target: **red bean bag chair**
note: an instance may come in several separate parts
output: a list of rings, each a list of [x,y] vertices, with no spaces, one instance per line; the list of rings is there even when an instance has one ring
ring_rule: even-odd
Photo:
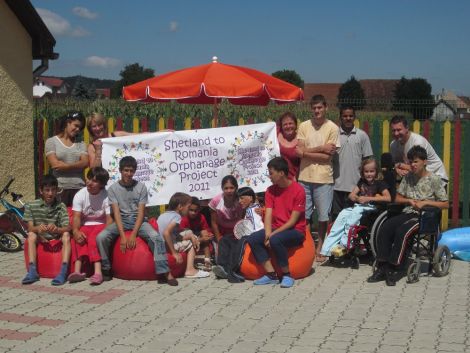
[[[37,247],[37,258],[36,263],[39,276],[45,278],[53,278],[57,276],[60,271],[60,268],[62,264],[62,244],[61,240],[55,240],[57,239],[49,241],[49,243],[42,243],[38,242]],[[26,238],[24,245],[24,256],[26,268],[28,271],[29,266],[28,241]],[[70,224],[72,224],[72,211],[71,207],[68,207],[67,210],[69,217]],[[72,267],[72,265],[69,260],[69,274]]]
[[[47,278],[54,278],[59,274],[62,263],[62,241],[54,239],[46,243],[38,243],[37,248],[37,257],[36,264],[38,273],[40,277]],[[24,255],[26,268],[28,271],[29,267],[28,240],[26,239],[24,246]],[[69,262],[69,273],[71,267]]]
[[[310,232],[307,227],[304,243],[300,246],[291,248],[288,250],[289,264],[289,269],[293,278],[298,279],[306,277],[311,273],[312,267],[315,257],[315,246]],[[263,276],[266,272],[261,264],[256,263],[256,261],[249,245],[247,243],[240,269],[240,272],[245,278],[253,280]],[[279,276],[281,276],[282,272],[276,261],[272,252],[270,250],[270,258]]]
[[[142,239],[138,237],[136,239],[136,248],[132,250],[128,250],[123,254],[120,249],[119,238],[115,243],[113,252],[112,267],[114,277],[127,280],[153,280],[157,279],[157,275],[155,273],[155,267],[154,258],[146,242]],[[187,259],[187,253],[180,253],[183,257],[183,264],[177,264],[175,259],[172,255],[167,253],[168,263],[172,274],[175,278],[179,277],[183,277],[185,272]],[[153,218],[148,221],[158,231],[157,221]],[[126,236],[130,235],[131,231],[126,231]]]

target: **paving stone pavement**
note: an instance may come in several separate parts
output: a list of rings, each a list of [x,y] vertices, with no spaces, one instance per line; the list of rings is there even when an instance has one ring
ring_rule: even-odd
[[[395,287],[386,287],[384,283],[368,284],[365,280],[372,270],[368,265],[362,265],[359,270],[317,265],[312,276],[296,282],[294,288],[282,289],[278,286],[253,286],[250,281],[234,285],[213,278],[196,280],[180,279],[178,288],[160,285],[153,281],[124,281],[116,279],[94,288],[86,282],[55,288],[47,278],[28,287],[19,284],[25,272],[22,253],[0,253],[0,352],[23,353],[133,353],[239,352],[244,353],[292,352],[299,353],[372,352],[376,353],[470,352],[469,308],[470,304],[470,264],[454,260],[450,275],[442,278],[422,276],[418,283],[408,285],[405,279],[400,280]]]

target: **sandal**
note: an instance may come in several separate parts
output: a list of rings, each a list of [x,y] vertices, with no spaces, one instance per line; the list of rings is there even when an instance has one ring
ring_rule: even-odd
[[[103,281],[103,276],[100,274],[96,273],[89,278],[91,286],[92,285],[100,285]]]
[[[205,271],[201,270],[199,270],[193,275],[186,275],[183,277],[193,279],[205,278],[209,277],[209,273]]]
[[[69,283],[75,283],[80,282],[85,280],[87,274],[78,272],[74,272],[70,274],[67,279]]]

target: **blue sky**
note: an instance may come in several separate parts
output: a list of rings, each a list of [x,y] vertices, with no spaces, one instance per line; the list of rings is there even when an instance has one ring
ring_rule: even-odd
[[[31,0],[57,40],[56,50],[60,55],[59,61],[51,62],[47,75],[68,76],[79,74],[91,77],[118,79],[120,70],[127,64],[137,63],[154,69],[157,74],[206,63],[215,55],[224,63],[247,66],[269,73],[283,69],[296,70],[306,82],[343,82],[353,74],[359,79],[383,78],[387,79],[421,77],[425,78],[432,84],[434,94],[446,89],[465,95],[470,95],[470,48],[468,44],[470,36],[470,1],[464,0],[437,1],[431,0],[358,0],[354,1],[246,0],[231,1],[199,0],[143,1],[107,0],[95,1]]]

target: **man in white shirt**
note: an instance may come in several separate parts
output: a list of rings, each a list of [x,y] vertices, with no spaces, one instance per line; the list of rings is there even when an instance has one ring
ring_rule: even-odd
[[[430,143],[422,136],[409,130],[408,126],[408,122],[404,116],[397,115],[392,118],[390,122],[390,129],[394,139],[390,145],[390,151],[392,155],[395,166],[395,170],[398,175],[402,177],[407,174],[408,174],[411,169],[409,162],[406,156],[408,152],[413,146],[418,145],[422,147],[426,150],[428,156],[427,161],[426,169],[440,177],[444,184],[448,184],[448,177],[442,161],[439,157]]]
[[[354,107],[345,105],[340,110],[340,131],[339,138],[341,146],[337,154],[333,155],[334,179],[335,179],[333,201],[331,214],[334,221],[343,208],[348,207],[349,201],[349,195],[356,185],[360,178],[360,168],[363,159],[371,157],[373,153],[369,137],[365,131],[355,127],[354,122],[356,118]]]

